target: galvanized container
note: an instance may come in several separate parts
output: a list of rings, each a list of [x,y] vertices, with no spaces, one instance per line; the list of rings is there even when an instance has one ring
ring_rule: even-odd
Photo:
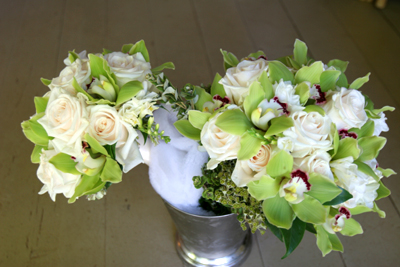
[[[177,230],[176,247],[178,254],[182,260],[192,266],[239,266],[246,259],[250,252],[251,248],[251,234],[249,230],[243,231],[236,217],[236,214],[232,214],[220,216],[201,216],[187,213],[178,209],[165,201],[164,202],[175,224]]]

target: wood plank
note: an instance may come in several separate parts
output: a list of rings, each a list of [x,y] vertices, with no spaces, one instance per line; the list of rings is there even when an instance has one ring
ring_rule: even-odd
[[[234,1],[226,0],[221,0],[217,1],[211,0],[207,0],[203,1],[192,1],[196,9],[198,19],[208,56],[211,65],[212,75],[213,78],[218,71],[223,77],[225,72],[223,68],[223,59],[220,50],[221,49],[231,52],[237,56],[239,60],[255,50],[251,41],[251,37],[247,31],[240,14]],[[213,82],[210,80],[208,81],[203,81],[205,84]]]

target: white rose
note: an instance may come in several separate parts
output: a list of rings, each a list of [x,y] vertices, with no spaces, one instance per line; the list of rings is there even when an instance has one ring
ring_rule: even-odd
[[[126,83],[130,81],[136,80],[142,82],[144,81],[147,74],[151,74],[151,67],[150,63],[146,61],[141,53],[139,52],[133,55],[126,54],[121,52],[113,52],[108,54],[104,55],[104,58],[108,63],[111,69],[115,74],[117,78],[117,82],[118,86],[122,86]]]
[[[133,127],[122,120],[119,116],[115,108],[107,105],[96,105],[89,107],[89,117],[90,123],[88,129],[89,134],[97,140],[102,145],[111,145],[116,143],[116,159],[123,167],[123,171],[127,172],[134,167],[143,161],[138,148],[136,140],[138,136],[137,132],[133,128]]]
[[[313,151],[315,152],[310,155],[303,158],[294,158],[294,164],[295,168],[299,168],[304,171],[308,173],[309,173],[313,172],[321,174],[327,177],[333,181],[334,179],[329,163],[331,159],[330,155],[326,152],[322,150]]]
[[[203,146],[209,154],[210,160],[207,165],[207,169],[215,169],[220,162],[237,158],[237,154],[240,148],[240,136],[228,134],[215,125],[216,121],[220,114],[218,114],[205,123],[201,132],[201,142]]]
[[[48,135],[54,137],[52,144],[58,152],[66,153],[72,155],[76,155],[76,153],[80,153],[82,137],[85,130],[89,124],[87,110],[86,97],[80,93],[76,97],[66,93],[65,91],[59,88],[54,88],[51,92],[45,113],[45,116],[38,120],[38,121],[45,129]]]
[[[74,76],[80,86],[85,89],[91,81],[90,77],[91,73],[89,61],[86,59],[77,59],[71,64],[66,66],[60,73],[59,77],[53,78],[49,87],[52,90],[57,87],[60,87],[65,90],[72,95],[76,95],[77,93],[75,89],[72,84]]]
[[[374,122],[375,128],[374,126],[374,131],[373,135],[375,136],[379,136],[381,133],[382,132],[388,132],[389,130],[389,128],[386,122],[385,122],[387,118],[383,112],[382,112],[378,114],[380,117],[380,119],[372,119]]]
[[[254,156],[248,160],[237,160],[234,170],[231,177],[234,183],[239,187],[246,186],[249,182],[259,180],[266,172],[266,166],[270,160],[272,151],[271,150],[271,146],[267,145],[262,145],[258,153]]]
[[[53,164],[49,163],[49,160],[53,157],[58,154],[55,150],[42,150],[40,157],[40,163],[39,167],[37,171],[37,175],[40,181],[44,184],[39,193],[39,194],[43,194],[48,192],[52,200],[55,201],[56,195],[62,193],[65,197],[69,198],[73,196],[75,189],[78,184],[80,180],[81,175],[75,175],[67,173],[64,173],[56,168]]]
[[[82,50],[84,51],[81,51],[78,55],[80,59],[88,59],[88,58],[86,54],[86,50]],[[67,66],[71,65],[72,63],[70,60],[69,56],[64,59],[64,64]]]
[[[362,172],[358,171],[358,167],[353,162],[353,157],[349,157],[337,160],[330,163],[333,172],[338,179],[337,184],[345,189],[354,196],[342,204],[348,208],[353,208],[359,205],[364,205],[370,208],[374,207],[373,206],[373,202],[377,196],[377,192],[376,191],[379,187],[379,183],[375,181],[373,177],[369,176]]]
[[[366,122],[368,118],[364,109],[365,105],[365,98],[360,91],[352,89],[341,88],[340,91],[329,91],[326,97],[327,102],[322,106],[326,113],[336,125],[338,130],[354,128],[361,128]]]
[[[332,138],[330,135],[331,125],[331,121],[327,116],[323,116],[317,112],[313,112],[297,111],[291,115],[294,122],[294,126],[283,132],[285,136],[291,138],[293,141],[294,147],[292,151],[292,157],[302,158],[314,152],[312,151],[320,150],[327,151],[332,148]]]
[[[228,98],[236,104],[240,106],[243,104],[244,98],[248,93],[250,85],[260,77],[262,73],[268,69],[267,61],[263,59],[259,59],[254,61],[244,60],[239,63],[236,67],[229,68],[226,72],[226,75],[218,82],[223,85]]]
[[[287,114],[290,114],[294,112],[303,110],[304,108],[300,103],[300,96],[296,94],[295,93],[295,89],[291,83],[292,82],[286,81],[285,82],[281,79],[279,83],[274,83],[273,88],[275,93],[275,97],[272,99],[276,102],[281,105],[283,112]]]

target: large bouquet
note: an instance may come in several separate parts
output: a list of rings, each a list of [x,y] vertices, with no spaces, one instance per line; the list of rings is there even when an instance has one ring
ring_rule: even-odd
[[[332,250],[344,251],[336,232],[349,236],[362,233],[362,227],[352,216],[372,211],[385,218],[385,213],[378,208],[375,201],[388,196],[390,192],[380,180],[395,173],[391,170],[379,168],[376,158],[386,142],[385,138],[379,136],[382,131],[388,131],[384,111],[393,111],[392,107],[375,108],[373,102],[358,89],[368,80],[369,74],[349,84],[344,73],[349,62],[331,60],[328,64],[308,58],[306,44],[296,39],[293,55],[269,62],[262,51],[254,53],[240,61],[232,54],[222,50],[226,72],[223,78],[218,73],[209,88],[187,85],[195,94],[186,111],[187,117],[175,122],[175,127],[186,137],[199,141],[202,149],[208,152],[209,158],[203,169],[203,176],[193,177],[195,186],[204,189],[203,198],[211,202],[211,207],[216,207],[218,203],[236,213],[244,229],[248,225],[252,231],[270,229],[286,246],[287,251],[284,258],[295,249],[302,239],[305,229],[316,234],[318,246],[324,256]]]
[[[79,197],[87,195],[90,200],[102,198],[107,188],[113,183],[119,183],[122,178],[122,172],[127,172],[143,161],[138,145],[139,131],[143,133],[142,144],[149,138],[156,145],[161,139],[168,143],[169,137],[163,135],[163,131],[159,132],[159,125],[154,121],[153,112],[164,97],[175,90],[161,71],[165,68],[174,68],[173,63],[166,63],[152,70],[149,60],[149,54],[143,40],[133,44],[124,45],[121,52],[114,52],[104,49],[103,54],[91,54],[87,56],[85,51],[78,54],[72,51],[64,61],[66,67],[61,71],[59,76],[50,80],[42,79],[43,84],[50,89],[43,97],[35,97],[36,115],[21,124],[26,137],[35,144],[31,158],[32,162],[40,164],[36,175],[44,185],[38,194],[48,193],[54,202],[56,195],[62,193],[72,203]]]

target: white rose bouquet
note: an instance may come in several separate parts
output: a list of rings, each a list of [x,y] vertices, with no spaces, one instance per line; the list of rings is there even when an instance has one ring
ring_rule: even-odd
[[[187,85],[195,95],[186,112],[175,124],[179,132],[190,139],[199,140],[200,148],[208,152],[209,161],[203,168],[203,176],[193,177],[195,187],[204,189],[202,203],[207,199],[215,207],[219,203],[221,208],[236,213],[244,229],[249,226],[253,233],[258,230],[263,233],[268,227],[286,245],[287,251],[284,257],[288,256],[299,244],[306,229],[316,235],[317,244],[324,256],[332,250],[343,251],[343,247],[336,233],[351,236],[362,233],[362,226],[352,217],[358,214],[372,211],[385,218],[385,213],[378,208],[376,201],[391,194],[380,179],[396,173],[392,170],[379,168],[376,158],[387,141],[380,133],[388,130],[383,111],[394,111],[392,107],[375,108],[373,102],[358,89],[368,81],[369,74],[349,84],[344,73],[349,62],[331,60],[327,64],[307,58],[307,45],[296,39],[293,55],[269,62],[262,51],[251,54],[240,61],[231,53],[222,50],[226,72],[224,78],[217,74],[210,88]]]
[[[101,54],[91,54],[87,56],[85,51],[79,54],[72,51],[64,61],[66,67],[61,71],[59,76],[50,80],[42,79],[43,84],[51,89],[42,97],[35,97],[36,114],[29,120],[22,122],[22,128],[25,136],[36,145],[31,156],[32,163],[40,163],[37,173],[39,179],[44,185],[38,194],[48,193],[54,202],[56,195],[62,193],[72,203],[79,197],[86,195],[89,200],[102,198],[111,184],[122,182],[122,172],[127,172],[144,161],[139,148],[139,131],[143,136],[142,146],[149,138],[155,145],[161,140],[166,142],[170,140],[154,121],[153,111],[159,108],[159,104],[165,102],[162,97],[165,92],[175,91],[161,71],[165,68],[174,69],[173,63],[166,63],[152,70],[149,60],[149,54],[143,40],[134,44],[123,45],[121,52],[113,52],[106,50]]]

